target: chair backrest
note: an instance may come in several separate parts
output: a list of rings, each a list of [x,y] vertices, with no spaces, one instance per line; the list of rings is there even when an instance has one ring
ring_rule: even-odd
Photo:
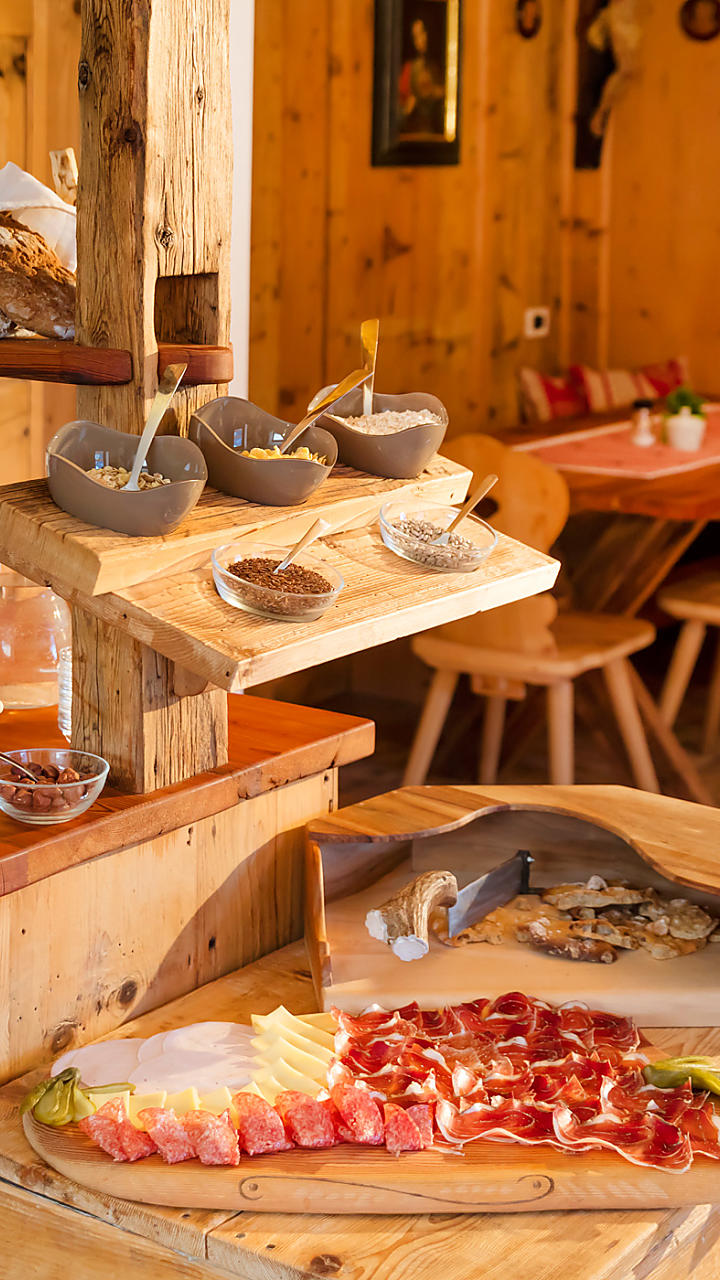
[[[529,453],[511,449],[495,438],[480,434],[468,434],[449,439],[442,448],[445,455],[473,471],[473,484],[492,471],[500,477],[491,495],[497,504],[497,510],[489,519],[495,529],[541,551],[548,552],[565,525],[569,511],[569,490],[562,475]],[[557,605],[549,594],[526,599],[440,627],[443,637],[460,642],[525,652],[540,652],[552,649],[553,641],[549,628],[557,613]]]

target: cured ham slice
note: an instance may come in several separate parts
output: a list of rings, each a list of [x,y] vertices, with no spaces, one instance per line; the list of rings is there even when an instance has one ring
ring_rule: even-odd
[[[639,1117],[615,1119],[600,1115],[583,1122],[566,1107],[560,1106],[553,1112],[553,1124],[556,1135],[564,1147],[575,1148],[601,1147],[613,1150],[629,1161],[647,1167],[655,1167],[678,1173],[687,1170],[692,1163],[692,1148],[689,1136],[678,1128],[656,1115],[647,1113]]]

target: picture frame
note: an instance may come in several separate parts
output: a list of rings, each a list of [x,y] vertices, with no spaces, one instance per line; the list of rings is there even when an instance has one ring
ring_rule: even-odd
[[[373,166],[455,165],[460,159],[461,53],[461,0],[375,0],[372,159]]]

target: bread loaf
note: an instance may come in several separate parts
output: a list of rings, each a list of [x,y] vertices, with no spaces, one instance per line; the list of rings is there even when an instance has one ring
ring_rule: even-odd
[[[75,277],[61,263],[42,235],[18,223],[8,212],[0,212],[0,333],[8,333],[16,326],[49,338],[73,340],[75,331]]]

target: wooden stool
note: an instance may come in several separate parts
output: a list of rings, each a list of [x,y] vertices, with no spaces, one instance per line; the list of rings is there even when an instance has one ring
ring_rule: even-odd
[[[658,597],[659,604],[671,616],[684,621],[664,684],[660,701],[660,712],[669,726],[673,725],[684,697],[709,625],[720,629],[720,572],[708,571],[663,590]],[[713,749],[720,726],[720,632],[709,693],[703,738],[703,750],[707,752]]]
[[[479,777],[481,784],[491,785],[497,773],[508,699],[522,697],[528,684],[547,688],[547,703],[550,782],[559,786],[574,782],[574,678],[585,672],[601,669],[637,786],[656,793],[660,790],[633,690],[627,656],[653,643],[655,631],[647,622],[604,614],[566,612],[558,615],[557,602],[547,593],[434,629],[414,638],[412,648],[435,671],[414,739],[404,777],[405,784],[423,783],[441,734],[460,674],[469,674],[473,691],[486,697]],[[530,454],[511,450],[490,436],[460,436],[445,444],[447,454],[480,475],[493,471],[500,477],[493,494],[498,506],[492,520],[495,528],[547,552],[564,525],[570,507],[566,482],[560,474]]]

